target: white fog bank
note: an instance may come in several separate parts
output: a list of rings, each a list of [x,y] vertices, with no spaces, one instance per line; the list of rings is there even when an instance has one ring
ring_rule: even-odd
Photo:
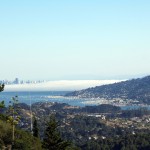
[[[40,83],[32,84],[34,83],[30,84],[19,84],[9,85],[5,85],[5,89],[6,93],[8,91],[69,91],[85,89],[86,88],[98,86],[106,84],[110,84],[122,81],[123,80],[63,80],[59,81],[51,81]]]

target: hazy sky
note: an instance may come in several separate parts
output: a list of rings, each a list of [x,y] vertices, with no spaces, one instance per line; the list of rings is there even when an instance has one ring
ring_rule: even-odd
[[[50,80],[73,79],[102,79],[134,77],[140,75],[146,75],[150,74],[150,0],[68,0],[9,0],[0,1],[0,44],[1,68],[0,79],[13,79],[16,77],[23,79],[43,79]]]

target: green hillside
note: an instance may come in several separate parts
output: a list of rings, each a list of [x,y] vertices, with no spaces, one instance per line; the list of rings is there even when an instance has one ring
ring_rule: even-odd
[[[121,82],[107,85],[98,86],[91,88],[90,88],[83,90],[77,91],[70,93],[66,94],[66,96],[77,96],[83,98],[102,98],[111,99],[115,98],[130,99],[141,101],[139,102],[142,103],[150,104],[150,76],[147,76],[143,78],[134,79]]]

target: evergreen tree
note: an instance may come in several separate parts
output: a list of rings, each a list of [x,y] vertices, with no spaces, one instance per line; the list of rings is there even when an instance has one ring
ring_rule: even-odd
[[[0,104],[0,108],[4,108],[5,106],[4,101],[1,101]]]
[[[0,91],[1,93],[4,89],[4,84],[0,84]],[[0,108],[4,108],[5,107],[4,102],[3,100],[1,103],[0,101]]]
[[[8,102],[10,103],[8,110],[8,118],[7,123],[10,123],[12,126],[12,149],[14,147],[14,143],[16,136],[15,135],[16,125],[19,124],[20,118],[19,113],[18,115],[19,108],[18,101],[19,103],[18,96],[14,96],[16,97],[12,97],[12,101]]]
[[[0,92],[4,90],[4,84],[0,84]]]
[[[45,135],[43,140],[43,144],[42,147],[47,150],[66,150],[67,147],[71,145],[70,144],[68,141],[64,141],[61,137],[60,134],[57,129],[58,128],[58,124],[53,116],[52,117],[51,115],[50,120],[46,125],[47,126],[45,131]]]
[[[36,118],[34,117],[33,127],[32,132],[33,130],[33,136],[38,138],[39,136],[39,130]]]

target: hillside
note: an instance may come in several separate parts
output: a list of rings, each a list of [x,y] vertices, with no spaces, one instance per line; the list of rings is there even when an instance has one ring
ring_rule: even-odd
[[[105,85],[93,87],[94,88],[89,88],[84,90],[76,91],[69,93],[66,94],[66,96],[77,96],[83,98],[100,98],[111,99],[115,98],[128,99],[138,100],[141,104],[142,103],[150,104],[150,76],[145,76],[147,77],[135,79],[124,81],[117,83]]]

